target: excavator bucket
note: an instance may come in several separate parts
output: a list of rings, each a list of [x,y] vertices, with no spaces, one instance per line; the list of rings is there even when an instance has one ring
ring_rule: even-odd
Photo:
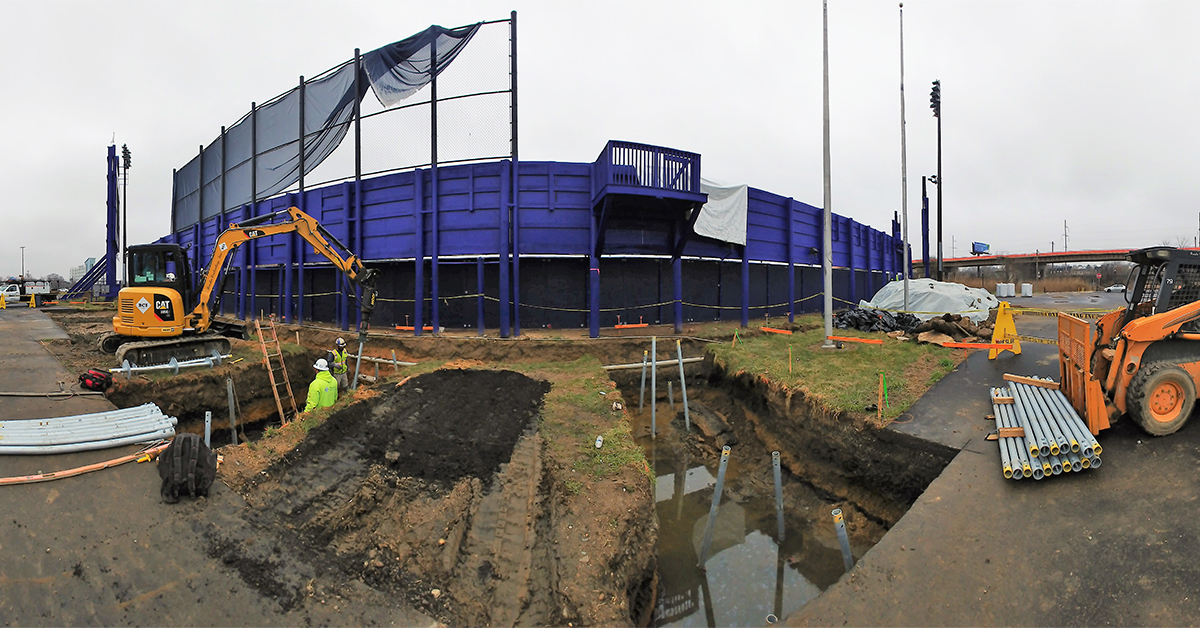
[[[1094,435],[1110,427],[1109,420],[1101,384],[1092,372],[1093,331],[1089,322],[1061,311],[1058,315],[1058,337],[1061,389],[1071,404],[1087,424],[1090,432]]]

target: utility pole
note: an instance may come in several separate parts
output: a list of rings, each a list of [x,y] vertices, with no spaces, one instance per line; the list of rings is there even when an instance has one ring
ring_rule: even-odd
[[[903,303],[905,312],[909,312],[909,284],[911,257],[909,249],[907,205],[907,176],[904,84],[903,15],[903,4],[902,1],[899,6],[900,29],[900,107],[902,184],[902,210],[903,274],[904,278],[903,291],[904,298]]]
[[[1064,245],[1064,252],[1068,251],[1067,241],[1068,243],[1068,233],[1067,220],[1064,219],[1064,229],[1063,233]]]
[[[823,165],[824,177],[823,245],[822,256],[823,260],[824,314],[825,339],[822,348],[831,348],[835,346],[829,337],[833,334],[832,319],[832,293],[833,287],[832,278],[831,179],[830,136],[829,80],[828,47],[828,1],[824,0],[823,5]]]
[[[944,281],[943,254],[942,217],[943,200],[942,171],[942,138],[940,114],[941,110],[940,87],[940,80],[934,80],[931,92],[931,102],[930,106],[937,121],[937,201],[938,205],[937,212],[937,281]]]

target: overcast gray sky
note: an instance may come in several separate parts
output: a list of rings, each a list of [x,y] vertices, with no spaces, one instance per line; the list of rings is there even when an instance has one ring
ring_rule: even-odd
[[[30,274],[62,273],[103,251],[106,146],[128,144],[134,154],[129,183],[130,242],[148,242],[168,232],[172,172],[250,108],[294,86],[299,75],[313,76],[351,57],[355,47],[368,51],[436,24],[449,27],[518,14],[521,157],[529,160],[592,161],[608,139],[623,139],[700,152],[706,178],[747,184],[818,206],[822,205],[821,0],[753,1],[385,1],[89,2],[0,0],[0,118],[6,141],[0,160],[1,197],[0,276],[19,273],[21,245]],[[1068,249],[1129,248],[1193,240],[1200,229],[1200,120],[1200,2],[1050,2],[909,0],[904,9],[910,235],[919,253],[921,175],[936,172],[936,123],[928,110],[930,81],[942,80],[945,253],[964,255],[972,240],[990,243],[994,253],[1062,249],[1064,219],[1069,227]],[[885,231],[901,203],[899,57],[899,10],[896,1],[830,1],[832,210]]]

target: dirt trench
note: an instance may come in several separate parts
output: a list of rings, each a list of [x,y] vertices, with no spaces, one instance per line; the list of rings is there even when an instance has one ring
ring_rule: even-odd
[[[849,502],[873,520],[889,528],[896,523],[952,459],[956,452],[952,449],[872,425],[867,418],[849,413],[831,411],[808,397],[802,391],[790,390],[755,374],[727,371],[722,364],[709,360],[708,365],[708,385],[724,390],[744,408],[744,417],[750,422],[758,439],[770,450],[780,450],[781,463],[795,475],[831,500]]]

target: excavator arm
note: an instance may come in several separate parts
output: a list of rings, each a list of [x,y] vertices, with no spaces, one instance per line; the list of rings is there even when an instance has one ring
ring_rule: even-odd
[[[312,246],[315,252],[322,255],[329,260],[352,281],[364,290],[360,305],[362,316],[359,332],[360,348],[365,339],[368,323],[376,301],[375,279],[377,271],[364,267],[359,257],[353,254],[312,217],[295,207],[262,216],[240,223],[232,223],[218,238],[198,296],[198,303],[189,315],[190,326],[200,331],[206,331],[212,323],[212,297],[230,255],[241,245],[250,240],[282,234],[296,233]],[[286,217],[281,223],[273,221]]]

